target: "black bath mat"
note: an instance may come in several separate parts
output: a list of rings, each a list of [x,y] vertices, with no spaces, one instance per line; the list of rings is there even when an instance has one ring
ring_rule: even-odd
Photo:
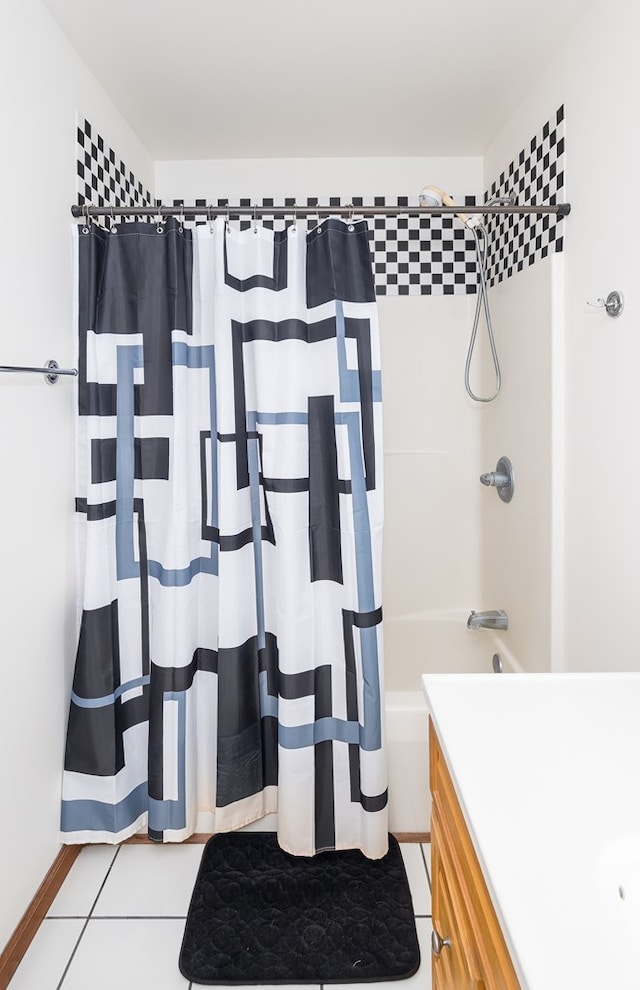
[[[200,984],[311,984],[389,981],[407,978],[417,971],[420,960],[412,903],[400,847],[391,835],[389,852],[382,860],[369,860],[357,851],[326,852],[311,858],[294,857],[280,850],[273,832],[219,834],[207,842],[192,896],[179,961],[180,970],[185,978]]]

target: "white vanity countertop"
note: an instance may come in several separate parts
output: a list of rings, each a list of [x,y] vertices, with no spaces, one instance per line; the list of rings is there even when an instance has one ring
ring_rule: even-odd
[[[640,990],[640,673],[620,674],[426,675],[422,678],[428,706],[523,990]]]

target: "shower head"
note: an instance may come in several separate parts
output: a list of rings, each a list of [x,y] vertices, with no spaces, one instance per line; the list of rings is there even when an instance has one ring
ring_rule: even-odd
[[[501,196],[494,196],[489,199],[485,205],[490,206],[513,206],[516,202],[516,196],[512,193],[508,193]]]
[[[426,186],[421,191],[419,195],[419,202],[421,206],[429,206],[436,207],[444,205],[452,208],[456,205],[454,200],[440,188],[435,186]],[[482,216],[479,214],[470,216],[461,212],[456,212],[456,215],[466,227],[471,228],[478,226],[482,223]]]

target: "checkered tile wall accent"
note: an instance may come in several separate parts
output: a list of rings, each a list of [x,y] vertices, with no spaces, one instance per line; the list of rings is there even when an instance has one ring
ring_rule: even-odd
[[[473,237],[452,217],[377,216],[369,219],[369,236],[377,295],[443,295],[476,293],[477,272]],[[560,107],[554,118],[548,121],[485,193],[484,200],[512,192],[521,204],[551,204],[562,201],[564,190],[564,107]],[[78,120],[77,186],[78,204],[147,206],[154,202],[153,198],[85,118]],[[562,221],[548,215],[542,217],[505,215],[488,219],[489,254],[488,277],[491,286],[552,252],[563,249]],[[353,203],[356,215],[359,206],[396,206],[407,209],[419,205],[416,195],[411,197],[370,197],[350,196],[323,198],[322,203],[335,208]],[[266,198],[255,204],[263,206],[294,206],[294,200]],[[462,205],[475,205],[477,198],[453,193],[454,199]],[[291,220],[260,220],[265,226],[280,229]],[[315,206],[319,201],[318,197],[310,197],[298,205]],[[245,198],[238,201],[239,205],[250,206],[255,201]],[[218,199],[213,205],[226,206],[227,199]],[[205,199],[196,199],[195,205],[206,205]],[[251,221],[243,219],[239,225],[246,228]],[[196,219],[186,214],[187,223]]]
[[[495,196],[515,195],[517,202],[521,204],[553,205],[564,201],[565,158],[564,106],[560,106],[552,120],[547,121],[529,143],[492,184],[485,194],[485,201]],[[488,258],[488,283],[493,285],[552,253],[563,250],[563,226],[566,221],[552,215],[536,216],[501,215],[490,218],[487,224],[489,235]]]
[[[369,222],[375,284],[377,295],[445,295],[476,292],[477,276],[474,239],[459,222],[450,216],[441,217],[435,216],[374,217]],[[389,198],[385,204],[384,198],[366,200],[362,205],[418,206],[418,197]],[[457,202],[475,206],[475,196],[454,196]]]
[[[369,218],[368,224],[376,291],[377,295],[390,295],[475,293],[477,277],[473,238],[451,217],[379,217]],[[77,204],[82,205],[86,202],[99,206],[146,206],[154,203],[153,198],[89,121],[83,117],[78,119],[77,134]],[[419,205],[416,195],[411,197],[372,197],[350,196],[322,198],[322,204],[334,207],[353,204],[356,215],[358,206],[396,206],[403,208]],[[277,199],[266,198],[255,204],[265,206],[295,206],[292,198]],[[267,227],[281,229],[292,220],[265,220],[260,221]],[[476,197],[460,195],[456,199],[468,205],[476,204]],[[309,197],[300,205],[315,206],[319,201],[318,197]],[[250,207],[256,201],[242,197],[237,204]],[[227,199],[218,199],[213,205],[226,206]],[[206,199],[196,199],[194,205],[206,205]],[[239,227],[246,228],[251,220],[242,220]],[[196,220],[187,213],[184,218],[188,222]],[[174,206],[182,202],[174,199]]]
[[[377,216],[368,218],[369,235],[376,291],[377,295],[390,295],[475,293],[477,278],[473,237],[452,217]],[[353,204],[355,217],[362,206],[397,206],[401,209],[419,206],[417,197],[352,197],[308,198],[297,205],[313,207],[320,201],[323,205],[337,208]],[[281,229],[292,221],[295,202],[292,198],[268,198],[255,203],[260,206],[291,207],[291,217],[279,220],[264,219],[259,222],[269,228]],[[469,205],[475,204],[475,197],[459,197],[459,201]],[[234,205],[251,206],[254,202],[249,199],[241,199]],[[219,199],[211,205],[227,206],[227,199]],[[240,227],[244,229],[250,225],[251,220],[241,220]],[[194,205],[206,206],[205,199],[196,199]],[[324,211],[318,216],[318,220],[330,214]],[[315,224],[312,216],[308,221],[310,228]],[[172,205],[181,205],[182,200],[174,200]],[[185,221],[196,219],[187,213]]]
[[[141,207],[153,204],[152,195],[126,166],[119,156],[94,129],[89,121],[77,115],[77,205],[89,203],[95,206],[132,206]]]

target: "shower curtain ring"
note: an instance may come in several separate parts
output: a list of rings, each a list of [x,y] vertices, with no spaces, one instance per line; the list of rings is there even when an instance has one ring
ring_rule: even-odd
[[[83,234],[90,234],[89,204],[88,201],[83,205],[84,221],[84,225],[82,230]]]
[[[183,233],[184,227],[185,218],[184,211],[184,204],[180,204],[182,205],[181,213],[179,214],[178,229],[179,233]]]
[[[293,216],[292,229],[295,232],[297,228],[297,221],[298,217],[297,210],[297,203],[294,199],[292,214],[293,212]]]
[[[158,201],[158,213],[156,217],[156,231],[159,235],[163,233],[163,222],[164,222],[162,214],[162,205],[161,201]]]
[[[254,204],[253,213],[253,225],[254,223],[253,229],[255,234],[259,233],[258,232],[257,219],[257,204]]]
[[[117,234],[116,220],[114,216],[113,209],[113,205],[110,208],[110,224],[111,222],[110,231],[111,234]]]
[[[228,233],[230,230],[230,218],[229,203],[227,199],[226,208],[225,228]]]

